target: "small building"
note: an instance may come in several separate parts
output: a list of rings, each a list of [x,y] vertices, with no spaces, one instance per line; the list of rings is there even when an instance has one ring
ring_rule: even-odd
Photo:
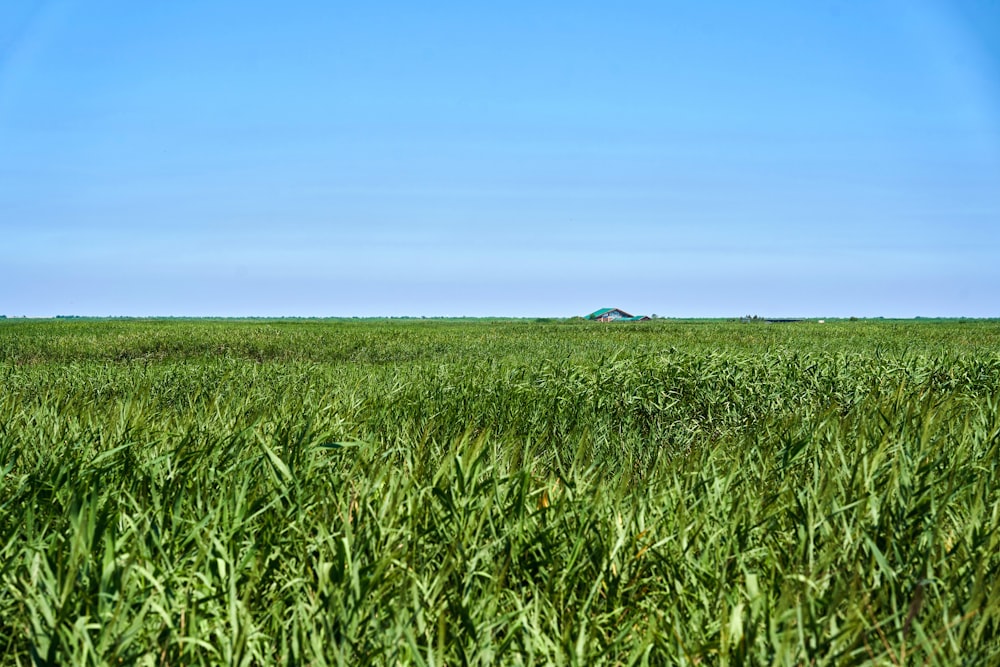
[[[646,321],[651,319],[650,317],[643,315],[636,316],[617,308],[603,308],[585,316],[585,319],[602,322],[625,321]]]

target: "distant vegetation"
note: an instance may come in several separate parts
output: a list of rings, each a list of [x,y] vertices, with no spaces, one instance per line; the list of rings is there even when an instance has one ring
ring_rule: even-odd
[[[777,326],[664,320],[614,328],[578,320],[531,321],[10,320],[0,328],[0,664],[559,664],[996,665],[1000,657],[1000,322],[834,321]]]

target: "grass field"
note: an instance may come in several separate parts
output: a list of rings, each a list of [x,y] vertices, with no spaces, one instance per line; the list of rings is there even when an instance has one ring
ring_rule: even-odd
[[[613,326],[579,321],[0,320],[0,664],[187,664],[960,665],[1000,665],[1000,321],[872,321],[778,324],[668,321]]]

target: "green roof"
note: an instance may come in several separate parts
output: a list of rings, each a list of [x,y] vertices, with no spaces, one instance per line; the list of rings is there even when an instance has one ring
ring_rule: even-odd
[[[623,315],[613,320],[617,321],[640,321],[647,318],[643,315],[634,316],[618,308],[603,308],[585,316],[585,319],[596,320],[613,311],[617,311]]]

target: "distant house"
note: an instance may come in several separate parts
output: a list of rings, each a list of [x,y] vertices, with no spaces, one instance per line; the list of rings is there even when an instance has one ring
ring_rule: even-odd
[[[617,308],[604,308],[585,316],[585,319],[602,322],[625,321],[646,321],[652,319],[646,315],[635,316]]]

